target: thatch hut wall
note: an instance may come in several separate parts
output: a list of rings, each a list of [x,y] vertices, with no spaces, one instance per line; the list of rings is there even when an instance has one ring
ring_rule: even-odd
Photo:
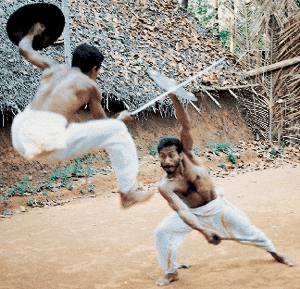
[[[104,94],[107,107],[110,99],[121,100],[130,111],[138,107],[162,92],[148,76],[146,71],[150,67],[159,69],[168,76],[174,77],[177,81],[181,81],[223,56],[227,60],[223,67],[202,79],[202,83],[208,85],[225,85],[237,83],[236,76],[233,72],[234,57],[223,49],[220,43],[199,27],[194,18],[178,5],[178,1],[172,0],[159,1],[155,0],[136,1],[80,0],[71,0],[70,5],[70,32],[72,49],[77,45],[83,42],[88,42],[98,47],[103,53],[105,58],[98,81]],[[12,12],[22,5],[35,2],[30,0],[3,0],[0,4],[0,9],[2,14],[0,30],[1,42],[0,46],[1,60],[0,113],[8,111],[15,113],[17,109],[23,109],[34,95],[38,85],[40,72],[30,64],[20,57],[16,46],[10,43],[6,35],[5,27],[7,19]],[[52,57],[59,62],[64,62],[63,44],[42,50],[42,52]],[[173,113],[167,100],[151,108],[148,112],[157,110],[164,116]],[[189,90],[195,92],[199,90],[200,81],[189,86]],[[56,4],[60,7],[62,3],[58,0],[38,1]],[[5,125],[3,119],[0,125]]]

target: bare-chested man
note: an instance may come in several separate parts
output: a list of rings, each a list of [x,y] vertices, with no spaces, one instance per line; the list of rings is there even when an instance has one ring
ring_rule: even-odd
[[[187,234],[194,229],[202,233],[208,242],[216,245],[220,243],[222,239],[230,238],[239,239],[240,243],[254,245],[264,249],[271,254],[276,261],[292,266],[292,263],[289,258],[278,254],[274,246],[264,233],[253,225],[243,212],[236,208],[224,198],[221,189],[216,189],[205,168],[201,167],[193,155],[192,151],[193,145],[193,140],[191,135],[189,118],[183,107],[175,95],[170,95],[176,110],[177,118],[182,127],[180,140],[176,138],[165,138],[161,139],[158,145],[158,149],[161,165],[167,174],[161,180],[159,186],[159,190],[161,194],[167,201],[172,209],[177,211],[168,217],[155,230],[156,246],[159,262],[165,273],[163,277],[157,281],[157,285],[161,286],[170,284],[168,283],[178,280],[178,274],[177,269],[181,267],[176,264],[176,255],[179,246]]]
[[[43,56],[32,48],[33,38],[44,31],[45,27],[42,23],[36,23],[19,43],[19,50],[21,55],[34,65],[44,70],[39,88],[34,98],[24,111],[18,114],[15,118],[12,125],[12,139],[14,148],[27,159],[42,160],[62,160],[71,158],[85,153],[92,149],[104,148],[108,153],[118,180],[119,190],[121,197],[121,203],[123,207],[128,207],[137,202],[144,201],[150,197],[149,193],[142,190],[138,185],[137,179],[138,171],[138,159],[135,145],[124,122],[129,116],[128,112],[122,112],[117,119],[108,119],[101,105],[102,95],[95,82],[101,64],[104,56],[95,47],[85,44],[79,45],[73,53],[72,68],[54,63],[51,59]],[[72,116],[80,110],[86,104],[88,104],[93,118],[98,120],[93,120],[82,123],[71,122]]]

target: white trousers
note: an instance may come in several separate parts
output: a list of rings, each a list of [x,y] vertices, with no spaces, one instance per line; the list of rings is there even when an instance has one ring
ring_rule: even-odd
[[[135,144],[126,126],[122,121],[115,119],[111,119],[93,120],[82,123],[72,123],[67,126],[67,120],[62,116],[56,113],[26,109],[25,111],[18,114],[13,121],[12,128],[12,142],[15,149],[27,159],[36,160],[63,160],[72,158],[84,154],[93,149],[102,148],[108,152],[113,168],[117,177],[119,187],[119,191],[126,193],[136,184],[138,172],[138,158]]]
[[[212,230],[219,234],[219,236],[224,238],[227,237],[245,239],[250,241],[240,241],[240,243],[252,245],[260,247],[270,252],[275,252],[275,248],[271,241],[266,236],[264,233],[253,225],[244,213],[235,207],[223,197],[220,196],[206,205],[195,209],[191,209],[192,213],[198,217],[199,224],[204,228]],[[173,213],[162,221],[155,230],[155,239],[158,258],[160,264],[165,273],[174,273],[177,269],[176,257],[178,249],[180,245],[188,233],[192,231],[192,228],[187,225],[179,216],[177,213]]]

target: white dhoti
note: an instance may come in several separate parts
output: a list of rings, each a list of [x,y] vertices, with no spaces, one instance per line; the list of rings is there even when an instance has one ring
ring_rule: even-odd
[[[257,246],[270,252],[276,252],[273,244],[262,231],[253,225],[245,214],[230,203],[222,196],[218,196],[218,198],[205,205],[198,208],[190,209],[193,214],[197,216],[198,221],[202,228],[212,230],[217,233],[220,237],[229,238],[247,239],[249,241],[240,241],[240,243]],[[158,257],[159,262],[165,273],[174,273],[177,269],[176,256],[178,248],[188,233],[192,231],[192,228],[185,223],[179,216],[177,213],[173,213],[162,221],[155,230],[155,238]]]
[[[66,118],[59,114],[51,112],[34,110],[27,108],[13,119],[11,132],[13,146],[21,155],[30,160],[63,160],[73,158],[88,152],[93,149],[102,148],[108,152],[113,168],[117,177],[120,192],[126,193],[136,185],[138,172],[138,160],[136,147],[130,134],[126,126],[122,121],[115,119],[109,119],[93,120],[82,123],[71,123],[68,125]]]

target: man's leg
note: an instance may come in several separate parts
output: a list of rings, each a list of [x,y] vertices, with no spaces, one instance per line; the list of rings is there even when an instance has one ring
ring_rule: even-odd
[[[289,266],[293,266],[293,264],[289,257],[279,254],[276,249],[272,242],[265,234],[265,233],[251,223],[251,222],[248,218],[242,211],[238,209],[225,199],[224,208],[220,218],[220,224],[226,232],[224,237],[231,237],[239,239],[245,239],[250,241],[240,241],[240,243],[245,244],[253,245],[261,248],[265,250],[272,255],[273,258],[278,262],[285,264]]]
[[[82,123],[71,123],[67,129],[67,148],[63,150],[57,151],[50,155],[51,158],[60,159],[72,158],[83,154],[93,149],[102,148],[108,152],[113,168],[117,177],[120,192],[122,199],[122,205],[125,207],[135,203],[147,200],[152,195],[141,190],[139,190],[137,181],[138,169],[138,160],[136,147],[130,134],[126,126],[122,121],[113,119],[106,119],[104,120],[94,120]]]
[[[157,285],[162,286],[167,285],[174,281],[178,280],[178,276],[177,269],[182,267],[177,265],[176,259],[177,255],[177,251],[180,245],[186,236],[192,229],[179,217],[177,213],[173,213],[173,214],[163,220],[158,226],[155,231],[155,239],[158,259],[161,266],[165,273],[164,276],[157,281]]]

